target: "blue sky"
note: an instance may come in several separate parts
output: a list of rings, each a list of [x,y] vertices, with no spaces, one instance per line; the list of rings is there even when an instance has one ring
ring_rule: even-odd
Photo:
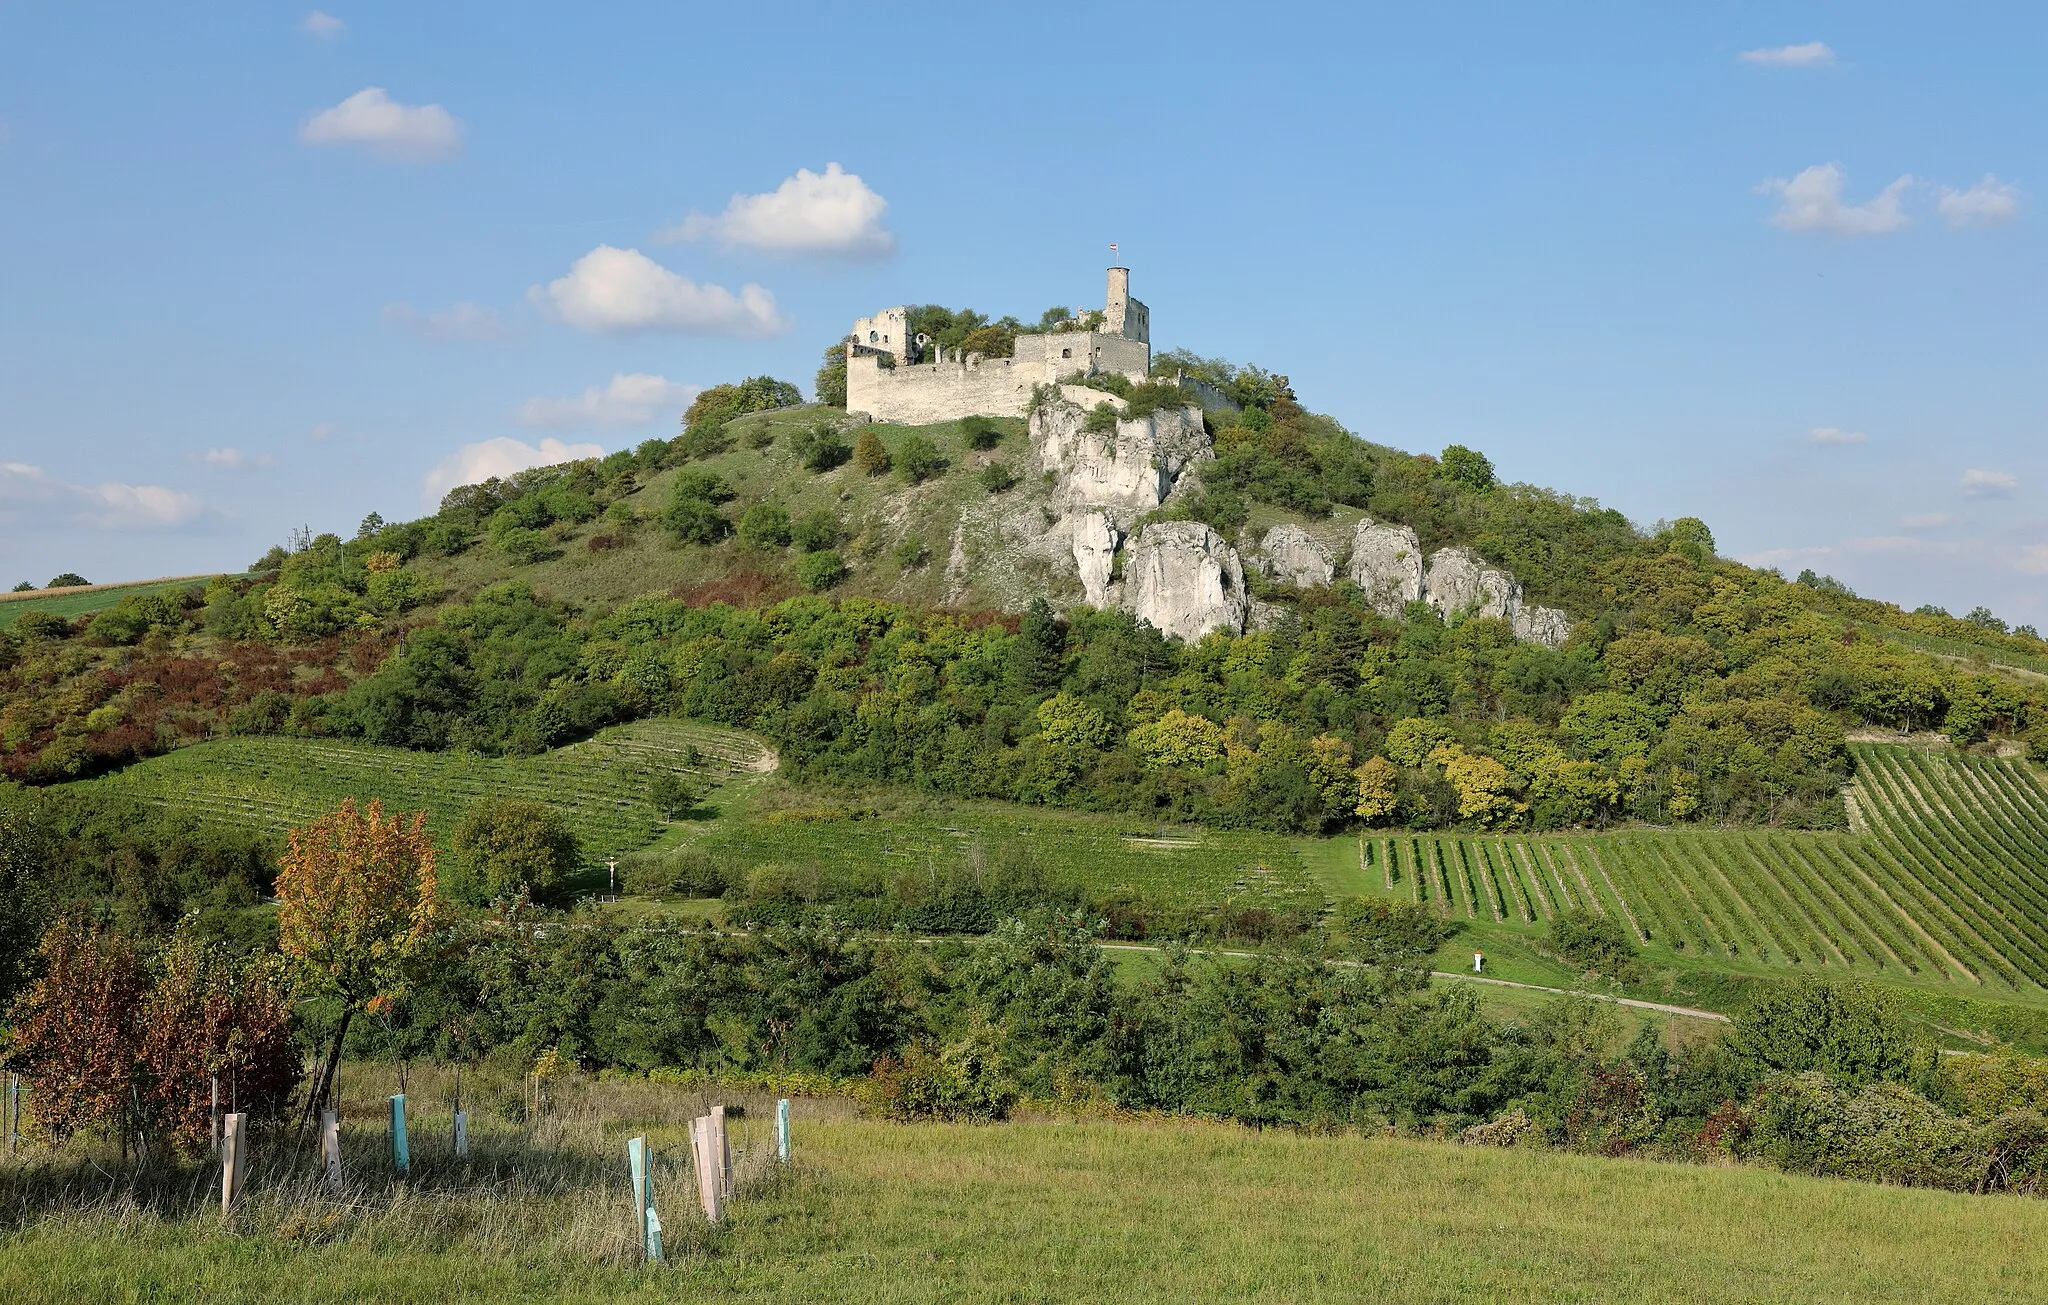
[[[0,582],[77,570],[96,580],[241,567],[299,523],[347,532],[366,513],[417,516],[450,478],[592,445],[608,450],[670,433],[690,388],[763,371],[808,383],[820,352],[855,316],[907,301],[1034,315],[1048,305],[1098,302],[1108,242],[1119,242],[1156,340],[1288,372],[1304,400],[1369,438],[1420,451],[1459,441],[1486,450],[1506,476],[1593,496],[1641,521],[1698,514],[1731,556],[1835,574],[1866,594],[2048,624],[2048,400],[2043,371],[2048,9],[2021,5],[1577,5],[1077,6],[1059,9],[808,6],[208,5],[172,7],[0,3]]]

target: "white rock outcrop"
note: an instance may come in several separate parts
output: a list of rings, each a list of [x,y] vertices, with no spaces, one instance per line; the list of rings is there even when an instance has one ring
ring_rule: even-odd
[[[1397,619],[1408,604],[1424,597],[1423,554],[1416,532],[1411,527],[1386,525],[1364,517],[1356,527],[1346,575],[1365,593],[1369,602],[1382,614]]]
[[[1234,634],[1244,631],[1249,610],[1241,563],[1235,549],[1206,524],[1189,521],[1151,523],[1132,538],[1124,571],[1124,601],[1130,611],[1168,636],[1192,642],[1217,629]]]
[[[1520,605],[1521,587],[1513,577],[1486,565],[1482,559],[1468,549],[1454,546],[1436,552],[1428,560],[1423,582],[1425,599],[1441,616],[1468,615],[1493,618],[1510,618]]]
[[[1116,551],[1124,535],[1110,514],[1102,510],[1084,510],[1072,514],[1067,518],[1072,552],[1087,603],[1099,609],[1111,604],[1111,585]]]
[[[1281,524],[1268,531],[1259,545],[1258,561],[1265,573],[1274,580],[1300,588],[1327,586],[1335,576],[1333,560],[1321,544],[1302,527],[1291,524]]]
[[[1562,645],[1568,639],[1573,622],[1567,613],[1559,609],[1533,605],[1523,605],[1512,617],[1513,628],[1518,638],[1554,648]]]
[[[1113,430],[1090,431],[1085,428],[1090,410],[1102,402],[1121,412],[1127,405],[1118,397],[1078,386],[1061,386],[1061,397],[1039,406],[1029,416],[1029,438],[1040,467],[1056,475],[1063,507],[1108,507],[1138,514],[1155,509],[1166,500],[1180,476],[1194,461],[1213,456],[1213,446],[1204,429],[1201,410],[1198,405],[1162,409],[1138,418],[1119,418]]]

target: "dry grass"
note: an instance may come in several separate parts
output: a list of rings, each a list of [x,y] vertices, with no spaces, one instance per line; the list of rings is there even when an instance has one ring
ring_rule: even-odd
[[[719,1231],[691,1217],[682,1132],[710,1094],[641,1083],[556,1083],[548,1111],[526,1124],[520,1084],[470,1085],[477,1155],[466,1168],[446,1157],[444,1080],[413,1074],[415,1174],[401,1183],[371,1153],[382,1149],[381,1098],[393,1088],[389,1071],[357,1070],[350,1080],[350,1192],[329,1198],[266,1143],[245,1210],[223,1222],[192,1170],[166,1166],[145,1182],[75,1161],[0,1167],[0,1300],[303,1301],[375,1300],[1144,1301],[1804,1301],[2035,1300],[2048,1262],[2048,1204],[1789,1178],[1761,1171],[1626,1162],[1375,1137],[1261,1133],[1221,1125],[1042,1121],[995,1126],[897,1126],[859,1119],[843,1101],[798,1102],[795,1174],[785,1180],[767,1153],[766,1099],[733,1124],[743,1193]],[[633,1265],[623,1139],[641,1131],[652,1139],[672,1267],[647,1271]]]

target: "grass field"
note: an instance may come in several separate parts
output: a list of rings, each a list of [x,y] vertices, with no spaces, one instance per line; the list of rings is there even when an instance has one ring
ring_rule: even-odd
[[[400,1184],[379,1159],[381,1095],[397,1089],[391,1069],[354,1068],[344,1109],[351,1189],[340,1200],[322,1196],[269,1137],[243,1214],[223,1222],[200,1171],[175,1171],[136,1191],[83,1161],[0,1164],[0,1299],[23,1302],[640,1301],[874,1302],[1776,1302],[2035,1301],[2048,1268],[2048,1203],[1796,1178],[1754,1169],[1685,1166],[1353,1135],[1316,1135],[1196,1123],[1022,1122],[991,1126],[895,1125],[858,1119],[841,1100],[797,1101],[793,1176],[785,1183],[765,1160],[764,1099],[721,1096],[753,1107],[734,1127],[741,1195],[716,1233],[692,1214],[682,1162],[684,1124],[711,1096],[644,1084],[559,1084],[554,1112],[531,1128],[499,1114],[470,1086],[475,1158],[467,1169],[446,1156],[445,1083],[415,1071],[410,1087],[416,1172]],[[650,1137],[670,1268],[632,1268],[624,1138]]]
[[[31,611],[44,611],[70,618],[108,609],[130,596],[204,586],[211,577],[197,577],[91,587],[83,591],[61,592],[47,596],[37,592],[0,593],[0,629],[5,629],[24,613]]]
[[[216,819],[280,831],[331,811],[345,798],[381,799],[389,809],[427,811],[429,828],[444,840],[469,804],[485,797],[521,798],[554,807],[564,814],[581,839],[588,866],[646,845],[669,829],[647,799],[648,784],[657,771],[692,772],[709,785],[769,764],[768,752],[752,736],[712,726],[652,718],[605,730],[589,740],[530,758],[490,758],[458,753],[425,753],[328,740],[248,737],[199,744],[141,762],[91,784]],[[694,766],[685,750],[697,749]]]

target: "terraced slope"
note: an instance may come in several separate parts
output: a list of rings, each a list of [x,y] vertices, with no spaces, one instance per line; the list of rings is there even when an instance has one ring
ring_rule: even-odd
[[[92,783],[209,817],[279,831],[331,811],[344,798],[381,799],[389,809],[425,810],[434,833],[447,835],[468,805],[484,797],[514,797],[561,810],[576,830],[591,864],[650,843],[660,833],[662,818],[647,800],[648,785],[657,772],[691,773],[707,784],[772,765],[772,756],[758,740],[737,731],[673,720],[645,720],[604,731],[589,740],[530,758],[491,758],[455,753],[424,753],[327,740],[262,737],[237,738],[196,745],[141,763]]]
[[[1582,906],[1623,919],[1642,941],[1696,956],[1918,976],[2000,987],[2048,987],[2048,779],[2028,762],[1963,756],[1944,750],[1858,745],[1854,798],[1861,832],[1847,835],[1768,831],[1630,831],[1597,836],[1497,837],[1372,836],[1362,841],[1361,868],[1374,891],[1431,903],[1452,916],[1535,926],[1567,907]]]

